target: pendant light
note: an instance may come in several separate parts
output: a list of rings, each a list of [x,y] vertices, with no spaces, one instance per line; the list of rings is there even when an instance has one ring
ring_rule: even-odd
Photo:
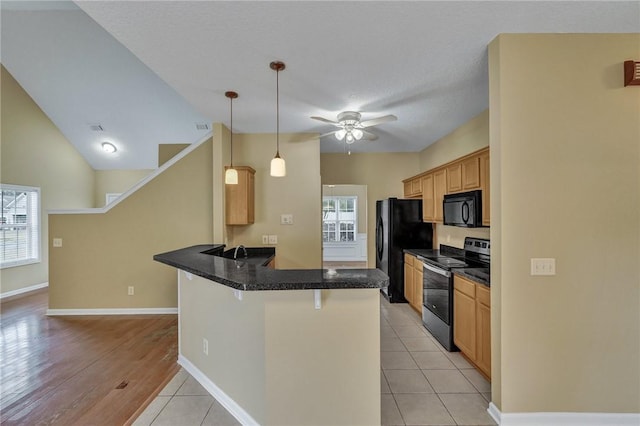
[[[276,84],[277,89],[276,94],[277,94],[276,101],[277,122],[276,135],[277,149],[275,157],[271,160],[270,175],[276,177],[281,177],[286,176],[286,167],[284,159],[281,158],[279,152],[279,80],[278,76],[280,71],[285,69],[285,64],[279,61],[275,61],[270,63],[270,68],[276,71]]]
[[[235,99],[239,96],[236,92],[230,91],[225,92],[225,96],[230,99],[230,138],[230,166],[226,169],[225,176],[225,184],[238,184],[238,175],[237,170],[233,168],[233,99]]]

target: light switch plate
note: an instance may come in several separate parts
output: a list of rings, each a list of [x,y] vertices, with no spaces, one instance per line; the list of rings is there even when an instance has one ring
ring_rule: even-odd
[[[556,271],[555,258],[531,258],[531,276],[549,276],[556,275]]]
[[[262,235],[262,244],[269,244],[269,236],[267,235]]]
[[[62,238],[53,238],[53,239],[52,243],[53,247],[62,247]]]
[[[269,235],[268,238],[268,243],[271,244],[277,244],[278,242],[278,240],[277,235]]]
[[[293,215],[291,214],[282,214],[281,217],[281,225],[293,225]]]

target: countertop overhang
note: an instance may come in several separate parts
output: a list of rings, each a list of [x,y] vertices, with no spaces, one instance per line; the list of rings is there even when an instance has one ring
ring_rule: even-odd
[[[377,269],[337,269],[335,274],[330,274],[328,269],[306,269],[284,270],[272,269],[253,262],[249,262],[224,258],[206,253],[225,245],[208,244],[197,245],[152,256],[154,260],[227,286],[237,290],[248,291],[287,290],[322,289],[384,288],[388,285],[389,276]]]

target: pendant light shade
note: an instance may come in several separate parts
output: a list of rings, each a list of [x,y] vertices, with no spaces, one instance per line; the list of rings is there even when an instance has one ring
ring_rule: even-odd
[[[284,159],[281,158],[279,152],[279,76],[279,72],[285,69],[285,65],[283,62],[275,61],[270,63],[270,68],[276,71],[276,112],[277,120],[276,135],[277,149],[275,157],[271,160],[270,175],[276,177],[281,177],[286,176],[286,165]]]
[[[230,117],[231,115],[230,124],[230,166],[225,172],[225,184],[238,184],[238,175],[237,170],[233,168],[233,99],[238,98],[238,93],[231,91],[226,91],[225,95],[230,101]]]

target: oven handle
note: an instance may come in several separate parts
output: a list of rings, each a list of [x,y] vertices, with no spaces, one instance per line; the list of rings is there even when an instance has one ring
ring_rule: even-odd
[[[430,271],[446,277],[449,278],[452,274],[448,271],[437,268],[426,263],[423,263],[423,267],[426,269]]]

